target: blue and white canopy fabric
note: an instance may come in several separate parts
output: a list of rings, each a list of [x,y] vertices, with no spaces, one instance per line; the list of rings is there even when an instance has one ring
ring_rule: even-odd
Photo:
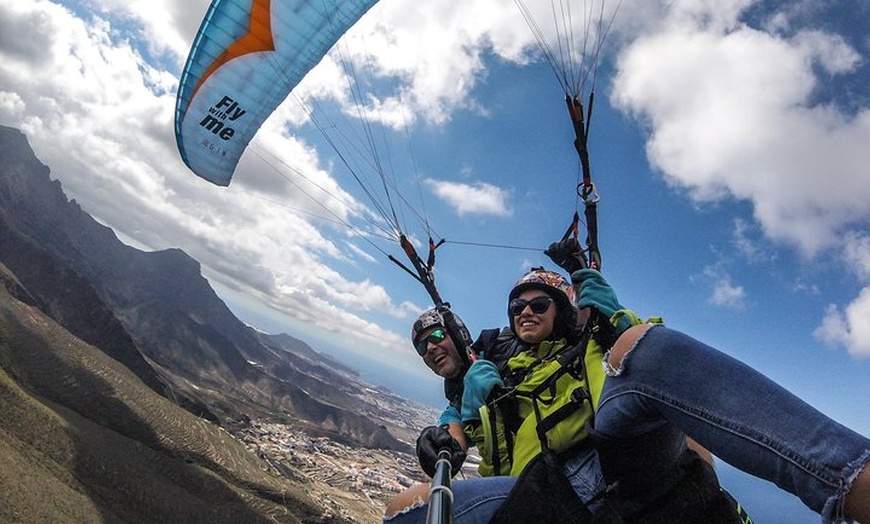
[[[229,184],[240,157],[261,125],[301,80],[323,57],[337,41],[378,0],[213,0],[197,34],[181,78],[176,104],[175,127],[176,140],[182,158],[195,174],[223,187]]]

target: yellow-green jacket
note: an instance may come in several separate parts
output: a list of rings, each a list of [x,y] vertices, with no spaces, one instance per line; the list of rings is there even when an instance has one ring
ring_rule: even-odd
[[[518,476],[529,462],[542,451],[538,430],[553,423],[552,427],[543,432],[547,447],[560,454],[581,443],[587,436],[586,426],[593,414],[593,406],[597,406],[604,383],[605,375],[602,363],[606,349],[589,337],[584,355],[580,352],[583,362],[583,371],[566,372],[563,368],[570,363],[559,362],[574,348],[568,346],[565,340],[545,341],[530,349],[521,352],[508,360],[507,367],[514,377],[520,377],[520,382],[512,387],[509,373],[505,378],[506,388],[489,399],[488,403],[480,408],[481,424],[467,425],[465,431],[480,453],[482,459],[478,470],[482,476],[502,475]],[[621,317],[627,317],[632,325],[641,322],[634,313],[622,309],[610,321],[615,325]],[[550,386],[541,386],[549,380],[561,373]],[[535,398],[532,394],[536,389],[540,389]]]

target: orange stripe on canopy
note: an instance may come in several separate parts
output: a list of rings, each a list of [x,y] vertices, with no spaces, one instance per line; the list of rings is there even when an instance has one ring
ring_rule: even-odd
[[[271,27],[271,0],[253,0],[248,32],[230,46],[213,62],[202,76],[192,92],[192,98],[204,82],[220,67],[235,58],[251,53],[267,51],[274,51],[274,42]]]

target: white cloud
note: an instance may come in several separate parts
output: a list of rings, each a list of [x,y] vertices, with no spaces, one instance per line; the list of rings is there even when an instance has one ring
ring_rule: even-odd
[[[862,282],[866,282],[870,281],[870,234],[866,233],[849,233],[844,240],[844,254],[845,260],[848,266]]]
[[[0,115],[7,115],[11,118],[23,118],[25,108],[26,110],[26,105],[22,99],[17,93],[0,91]]]
[[[708,303],[714,306],[740,310],[746,307],[747,292],[743,286],[734,284],[730,275],[724,268],[727,263],[725,258],[722,258],[715,264],[705,267],[703,271],[703,279],[712,283],[712,289],[710,295],[707,300]],[[693,277],[694,280],[699,277]]]
[[[866,164],[866,144],[870,143],[870,107],[859,107],[848,113],[818,95],[827,82],[854,74],[864,58],[838,34],[801,28],[797,20],[808,15],[791,5],[761,21],[765,29],[754,28],[741,19],[748,7],[759,4],[750,0],[719,2],[701,0],[672,3],[657,25],[650,26],[620,54],[612,101],[648,126],[647,157],[669,184],[687,189],[694,200],[711,201],[731,198],[751,202],[758,226],[767,239],[795,247],[808,259],[818,255],[842,259],[860,281],[870,280],[870,241],[866,232],[866,218],[870,213],[870,173]],[[854,355],[870,354],[870,288],[866,288],[846,307],[831,305],[815,335],[831,344],[845,346]],[[714,281],[710,304],[744,308],[747,292],[721,271],[704,271]],[[764,243],[752,235],[756,226],[737,219],[733,237],[736,250],[749,262],[768,257]],[[819,289],[812,283],[801,286],[811,292]]]
[[[814,335],[820,340],[827,344],[845,346],[850,354],[861,357],[870,357],[870,287],[866,287],[860,292],[859,296],[842,311],[835,305],[828,305],[825,317],[820,327],[815,330]]]
[[[116,23],[133,23],[141,27],[139,38],[149,52],[157,56],[167,53],[173,54],[177,59],[182,60],[186,57],[192,37],[200,25],[209,5],[210,0],[188,0],[184,3],[173,0],[85,0],[78,3],[93,6],[101,16],[112,17]]]
[[[732,285],[727,277],[723,277],[715,281],[712,294],[708,300],[712,305],[737,309],[742,309],[745,305],[746,293],[743,287]]]
[[[481,182],[470,184],[445,181],[441,180],[427,179],[425,183],[437,196],[451,205],[461,217],[468,214],[491,215],[501,217],[510,216],[512,212],[508,202],[510,195],[509,191],[487,183]]]
[[[358,63],[366,63],[376,75],[401,79],[400,87],[391,97],[401,96],[406,113],[402,120],[422,117],[431,122],[443,123],[458,109],[481,110],[478,102],[469,94],[484,73],[483,53],[488,50],[508,59],[520,59],[531,38],[527,28],[517,23],[520,19],[517,11],[496,0],[481,0],[473,2],[446,0],[422,8],[414,3],[379,4],[347,34],[345,50],[358,58]],[[394,100],[382,100],[383,107],[398,108]],[[389,111],[388,121],[398,121],[395,111]]]
[[[743,219],[738,218],[733,220],[733,226],[732,241],[738,253],[750,263],[770,258],[772,256],[767,253],[764,243],[759,239],[753,237],[756,233],[754,226]]]
[[[391,79],[395,89],[365,100],[370,119],[398,128],[420,119],[436,124],[447,122],[455,112],[466,110],[486,115],[491,112],[485,101],[474,99],[473,88],[488,78],[485,61],[491,54],[506,62],[524,64],[541,55],[531,29],[524,22],[520,11],[514,4],[496,0],[445,0],[423,6],[414,3],[384,2],[377,4],[345,35],[338,52],[354,61],[358,78]],[[594,62],[599,15],[607,22],[621,3],[616,27],[634,29],[641,23],[649,23],[651,9],[644,0],[625,0],[621,2],[589,2],[579,6],[566,1],[556,7],[546,2],[523,2],[540,33],[566,67],[577,77]],[[616,28],[608,36],[614,40],[619,39]],[[555,15],[553,9],[565,10]],[[615,44],[604,49],[616,49]]]
[[[870,109],[865,108],[854,114],[844,114],[835,107],[812,100],[821,81],[816,71],[847,75],[859,64],[860,56],[837,35],[807,30],[785,37],[746,26],[738,17],[751,1],[736,2],[681,2],[672,6],[661,23],[635,41],[620,56],[612,98],[614,103],[649,126],[648,160],[674,185],[688,188],[694,198],[707,201],[729,197],[752,202],[755,216],[768,238],[789,243],[810,256],[832,245],[839,234],[854,228],[870,211],[870,186],[867,182],[866,144],[870,142]]]
[[[827,308],[820,326],[814,331],[814,336],[829,345],[845,347],[852,355],[865,357],[870,356],[870,287],[864,287],[855,299],[841,310],[836,304],[830,304]],[[870,282],[870,235],[854,233],[850,233],[843,240],[843,250],[845,263],[861,282]]]

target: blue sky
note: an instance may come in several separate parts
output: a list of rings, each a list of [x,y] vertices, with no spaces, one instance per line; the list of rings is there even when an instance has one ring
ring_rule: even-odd
[[[625,304],[645,316],[662,315],[668,323],[758,368],[821,410],[865,435],[870,433],[870,179],[866,163],[870,129],[867,26],[870,8],[866,3],[802,1],[785,3],[744,0],[653,2],[623,0],[599,70],[590,150],[598,190],[603,271]],[[175,89],[188,49],[208,3],[204,0],[105,0],[71,1],[22,0],[0,6],[0,123],[21,128],[69,195],[127,242],[143,249],[182,248],[202,263],[204,273],[241,319],[268,332],[286,331],[361,368],[366,376],[412,398],[440,405],[440,386],[410,349],[406,336],[415,314],[430,304],[422,288],[378,251],[402,257],[396,244],[360,234],[370,226],[354,217],[373,206],[295,101],[288,101],[268,120],[243,158],[230,188],[219,188],[194,177],[180,161],[172,132]],[[505,324],[505,297],[512,283],[531,265],[551,265],[541,250],[560,237],[574,211],[577,162],[562,93],[548,67],[540,62],[530,32],[513,4],[493,0],[443,1],[423,9],[416,3],[382,0],[348,35],[342,46],[307,77],[297,92],[323,121],[341,130],[354,128],[353,119],[335,115],[350,108],[342,61],[355,61],[363,79],[375,74],[380,111],[369,116],[392,125],[383,131],[390,147],[381,149],[409,206],[397,205],[406,218],[414,207],[447,242],[438,251],[437,276],[440,292],[474,331]],[[721,474],[761,522],[815,522],[794,498],[767,487],[754,496],[758,484],[724,467]],[[528,2],[548,34],[550,2]],[[425,238],[425,229],[409,218],[402,226],[416,239]],[[477,248],[466,243],[498,244],[531,249]],[[341,216],[354,230],[314,216]]]

